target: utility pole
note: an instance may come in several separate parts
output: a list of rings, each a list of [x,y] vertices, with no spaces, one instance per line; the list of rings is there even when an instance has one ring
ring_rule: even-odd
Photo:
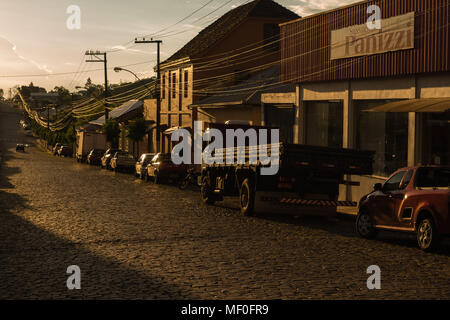
[[[86,51],[85,55],[90,57],[92,58],[86,60],[86,62],[103,62],[104,64],[105,87],[105,104],[104,102],[105,110],[105,124],[107,119],[108,121],[109,115],[108,106],[107,102],[108,94],[108,88],[107,67],[107,59],[106,52],[95,51]],[[103,55],[103,59],[99,57]]]
[[[50,106],[51,105],[47,104],[47,129],[50,130],[50,116],[49,112]]]
[[[157,83],[156,87],[157,103],[156,118],[157,116],[156,123],[156,147],[157,147],[156,151],[160,153],[160,124],[161,120],[160,116],[161,110],[161,85],[160,62],[160,46],[162,42],[161,40],[153,40],[153,38],[147,41],[144,37],[141,41],[136,38],[135,40],[135,44],[141,44],[156,43],[157,45]]]

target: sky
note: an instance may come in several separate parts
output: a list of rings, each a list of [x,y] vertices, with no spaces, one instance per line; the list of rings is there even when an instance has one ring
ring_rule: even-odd
[[[161,55],[162,61],[174,53],[205,27],[231,9],[249,1],[245,0],[56,0],[0,0],[0,88],[4,89],[7,98],[8,89],[17,85],[28,85],[31,81],[36,86],[40,86],[50,90],[57,86],[63,86],[72,91],[76,91],[76,86],[83,86],[89,76],[94,83],[104,83],[103,63],[85,63],[85,50],[94,50],[107,51],[109,83],[116,83],[133,80],[134,76],[127,72],[116,73],[112,69],[118,65],[132,71],[140,78],[152,76],[156,60],[156,45],[146,44],[134,45],[135,37],[152,36],[162,40]],[[308,15],[356,2],[361,0],[277,0],[278,3],[302,16]],[[75,5],[80,9],[79,29],[73,27],[77,21],[73,15],[75,11],[68,12],[68,8]]]

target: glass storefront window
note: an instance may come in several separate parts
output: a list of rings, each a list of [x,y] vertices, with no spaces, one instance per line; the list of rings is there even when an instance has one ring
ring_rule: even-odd
[[[264,113],[265,125],[271,127],[275,127],[280,129],[280,139],[288,143],[293,143],[293,130],[295,122],[295,110],[294,106],[289,104],[284,105],[264,104]]]
[[[374,175],[386,177],[398,169],[407,166],[408,144],[408,113],[380,112],[363,112],[365,110],[391,102],[393,100],[377,100],[371,101],[361,100],[359,101],[354,101],[355,112],[357,121],[356,126],[357,133],[356,144],[358,149],[365,150],[371,150],[376,152],[374,160]]]
[[[343,143],[343,102],[334,102],[325,101],[321,102],[305,102],[306,138],[306,144],[311,145],[331,147],[342,147]]]
[[[425,113],[423,123],[422,150],[422,164],[441,165],[450,165],[450,113]]]

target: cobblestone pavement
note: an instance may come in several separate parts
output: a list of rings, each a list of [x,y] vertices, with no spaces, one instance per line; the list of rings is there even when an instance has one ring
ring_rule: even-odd
[[[167,299],[369,299],[450,298],[450,247],[448,239],[437,253],[427,254],[417,249],[414,236],[382,232],[375,241],[360,239],[355,233],[352,219],[284,216],[273,214],[247,218],[240,215],[235,202],[228,200],[215,206],[203,206],[196,191],[179,191],[175,186],[158,186],[135,179],[133,175],[119,174],[76,163],[73,159],[54,157],[33,146],[24,153],[15,153],[15,141],[28,141],[17,125],[20,117],[12,108],[0,106],[0,143],[3,147],[5,161],[0,170],[0,298],[76,299],[80,298]],[[68,290],[66,269],[70,264],[81,267],[81,290]],[[381,268],[381,290],[368,290],[366,268],[374,264]]]

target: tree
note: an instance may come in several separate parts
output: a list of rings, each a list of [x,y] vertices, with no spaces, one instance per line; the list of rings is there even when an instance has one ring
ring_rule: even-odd
[[[71,101],[71,95],[68,89],[67,89],[62,86],[55,86],[55,88],[50,92],[55,93],[59,94],[58,95],[58,99],[57,102],[59,106],[68,105],[70,105]]]
[[[0,88],[0,100],[3,100],[4,98],[4,90]]]
[[[129,121],[127,127],[127,138],[131,139],[133,142],[133,147],[135,142],[136,144],[137,142],[137,151],[139,155],[139,142],[142,141],[146,134],[147,129],[144,118],[137,118],[137,119]]]
[[[104,89],[102,85],[98,85],[94,84],[90,78],[88,78],[85,84],[84,88],[85,90],[84,95],[88,97],[97,97],[97,98],[103,95]]]
[[[67,130],[64,137],[66,142],[70,144],[73,144],[76,140],[76,134],[73,126],[71,125],[70,125]]]
[[[106,140],[111,143],[112,148],[117,148],[118,146],[119,141],[120,129],[119,125],[116,119],[107,119],[103,127],[103,131],[106,135]]]

